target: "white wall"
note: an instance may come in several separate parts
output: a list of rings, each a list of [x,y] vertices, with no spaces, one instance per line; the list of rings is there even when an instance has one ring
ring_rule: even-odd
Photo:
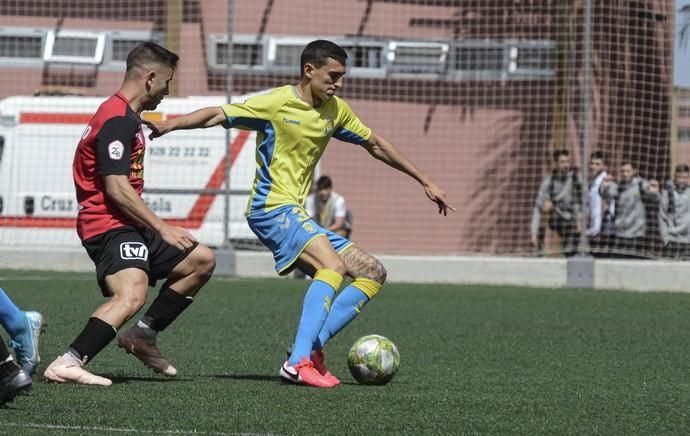
[[[508,257],[396,256],[382,255],[378,256],[388,269],[388,282],[478,284],[559,288],[567,286],[567,260],[555,259]],[[597,289],[612,289],[617,290],[690,292],[690,264],[681,262],[634,260],[594,260],[593,287]],[[94,272],[94,267],[84,250],[22,248],[0,248],[0,268],[54,271]],[[237,251],[235,264],[237,277],[247,277],[277,278],[270,252]]]

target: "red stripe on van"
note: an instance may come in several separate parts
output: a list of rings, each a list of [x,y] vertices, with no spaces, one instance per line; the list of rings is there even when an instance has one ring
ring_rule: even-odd
[[[47,124],[88,124],[94,114],[76,113],[44,113],[22,112],[20,115],[20,123]]]
[[[22,217],[12,216],[4,217],[0,216],[0,227],[13,227],[26,228],[30,227],[39,228],[75,228],[76,224],[76,218],[63,218],[41,217]]]
[[[54,113],[32,112],[21,112],[19,120],[20,123],[43,124],[88,124],[94,114],[86,113]],[[167,119],[172,119],[181,117],[181,114],[171,114],[166,116]]]

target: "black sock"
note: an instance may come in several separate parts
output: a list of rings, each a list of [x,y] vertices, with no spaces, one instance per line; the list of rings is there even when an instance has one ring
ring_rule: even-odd
[[[70,346],[70,350],[77,358],[85,363],[91,360],[116,337],[116,329],[109,324],[95,317],[91,317],[82,331]]]
[[[181,295],[169,288],[163,288],[157,297],[148,309],[141,320],[152,329],[159,332],[168,327],[177,317],[181,313],[192,303],[193,299]]]

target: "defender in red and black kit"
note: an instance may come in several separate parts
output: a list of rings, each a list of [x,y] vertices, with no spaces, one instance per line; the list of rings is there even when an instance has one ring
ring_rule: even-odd
[[[77,221],[77,232],[88,254],[96,266],[97,280],[104,296],[111,299],[97,309],[64,355],[58,357],[45,371],[44,378],[49,382],[110,385],[112,381],[86,371],[83,366],[117,336],[119,346],[135,356],[155,371],[168,376],[175,376],[177,371],[162,355],[156,344],[156,338],[192,301],[194,296],[211,276],[215,265],[213,251],[201,244],[185,229],[167,224],[147,207],[141,196],[143,190],[145,141],[140,113],[146,110],[153,110],[168,93],[168,84],[173,78],[178,59],[177,55],[153,43],[148,42],[139,45],[128,54],[125,78],[120,90],[101,105],[84,132],[75,152],[73,173],[80,210]],[[156,299],[137,323],[125,332],[117,334],[117,330],[139,311],[145,302],[148,286],[154,286],[158,279],[166,279]]]
[[[77,197],[80,208],[77,223],[77,233],[83,242],[113,229],[130,225],[131,221],[120,209],[109,200],[105,190],[103,176],[110,175],[119,175],[128,176],[130,184],[140,196],[143,190],[143,164],[145,141],[141,125],[142,121],[129,105],[125,96],[118,92],[103,103],[89,123],[77,147],[74,160],[73,173]]]

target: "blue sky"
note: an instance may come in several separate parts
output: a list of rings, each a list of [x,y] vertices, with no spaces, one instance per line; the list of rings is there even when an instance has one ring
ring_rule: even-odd
[[[678,36],[680,24],[682,21],[680,14],[677,12],[682,6],[690,4],[690,0],[676,0],[676,40],[674,44],[675,49],[674,64],[674,84],[681,87],[690,88],[690,43],[685,47],[681,47],[678,42]]]

